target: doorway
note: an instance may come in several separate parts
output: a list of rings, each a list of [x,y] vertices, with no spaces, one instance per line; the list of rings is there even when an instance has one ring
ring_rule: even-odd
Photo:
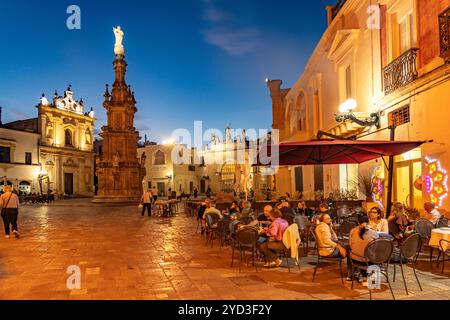
[[[422,175],[422,164],[420,159],[404,161],[396,163],[395,170],[395,187],[394,202],[400,202],[409,206],[417,208],[423,206],[422,191],[415,188],[414,183],[415,180]]]
[[[163,182],[158,182],[157,185],[158,194],[161,196],[164,196],[165,194],[165,183]]]
[[[201,180],[200,183],[200,193],[203,194],[206,192],[206,184],[205,180]]]
[[[73,195],[73,173],[64,173],[64,190],[65,194],[69,195]]]

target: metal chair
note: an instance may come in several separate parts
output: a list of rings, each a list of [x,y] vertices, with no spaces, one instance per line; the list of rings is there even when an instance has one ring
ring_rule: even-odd
[[[408,291],[404,274],[403,265],[403,259],[407,259],[407,263],[411,263],[415,277],[419,286],[420,290],[423,291],[422,287],[416,273],[416,267],[415,269],[416,262],[416,258],[420,251],[421,245],[421,238],[419,234],[414,234],[403,241],[400,247],[400,257],[399,262],[401,270],[406,293],[408,295]],[[394,273],[393,280],[395,283],[396,273],[396,266],[397,262],[394,262]]]
[[[391,259],[394,247],[392,241],[387,239],[381,238],[372,241],[368,244],[365,250],[364,257],[360,257],[365,259],[365,264],[356,264],[354,260],[350,258],[351,264],[352,275],[354,272],[354,268],[367,271],[371,265],[377,265],[380,269],[380,274],[386,278],[390,291],[394,300],[396,299],[394,294],[389,280],[388,271],[389,264]],[[368,285],[370,300],[372,300],[372,291]],[[353,289],[354,279],[352,279],[351,289]]]
[[[310,231],[309,233],[310,228],[310,224],[307,216],[300,215],[296,215],[294,219],[294,223],[297,224],[303,249],[304,252],[307,257],[309,249]]]
[[[441,272],[442,274],[444,273],[445,265],[445,259],[446,255],[449,256],[450,256],[450,241],[443,239],[442,238],[439,242],[439,247],[442,253],[442,268]],[[446,247],[445,251],[444,249],[444,244]]]
[[[340,237],[342,241],[347,241],[348,243],[350,231],[354,228],[358,226],[358,223],[353,220],[346,220],[348,219],[344,220],[340,227]]]
[[[429,245],[429,241],[431,237],[432,229],[433,231],[434,227],[433,223],[426,219],[418,219],[415,224],[415,228],[416,232],[420,235],[422,241],[421,242],[422,246],[421,244],[420,252],[421,252],[423,247],[428,247],[430,251],[430,268],[432,268],[432,264],[433,252],[434,247],[433,247]],[[417,255],[416,259],[416,263],[417,261],[419,255]]]
[[[320,253],[320,249],[324,249],[326,247],[320,247],[315,233],[315,228],[311,230],[311,234],[314,240],[316,245],[315,244],[317,255],[317,262],[314,270],[312,282],[314,282],[317,270],[319,266],[319,265],[322,260],[332,262],[337,262],[339,263],[339,267],[341,278],[342,284],[344,284],[344,278],[342,270],[342,262],[343,258],[339,256],[340,257],[333,257],[321,256]]]
[[[206,216],[206,244],[207,246],[210,240],[211,242],[211,248],[213,245],[214,238],[216,235],[218,239],[218,225],[220,217],[216,214],[209,214],[207,215]]]
[[[252,255],[252,261],[256,271],[258,271],[257,266],[255,262],[255,258],[257,254],[257,248],[258,232],[256,229],[248,227],[249,228],[243,228],[237,231],[234,239],[232,245],[232,256],[231,267],[233,267],[234,255],[236,249],[239,251],[240,255],[239,271],[241,271],[241,264],[244,258],[244,254],[249,251]]]

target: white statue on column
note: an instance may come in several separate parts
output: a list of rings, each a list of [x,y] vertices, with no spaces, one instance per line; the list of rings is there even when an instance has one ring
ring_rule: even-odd
[[[116,56],[124,56],[125,54],[125,50],[122,43],[123,41],[124,32],[122,30],[120,26],[113,28],[113,33],[114,31],[116,41],[115,43],[114,52]]]

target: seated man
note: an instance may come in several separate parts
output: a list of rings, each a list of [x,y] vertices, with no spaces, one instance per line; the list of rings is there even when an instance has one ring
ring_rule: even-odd
[[[435,227],[439,219],[441,219],[442,216],[440,212],[436,209],[434,204],[430,202],[426,202],[424,205],[425,212],[426,216],[426,220],[427,218],[430,222],[431,221]]]
[[[277,209],[272,209],[269,215],[269,219],[273,221],[269,228],[265,228],[262,236],[263,237],[259,238],[264,240],[264,242],[258,241],[258,245],[261,252],[265,255],[268,261],[263,267],[276,267],[281,266],[282,260],[278,259],[277,251],[281,250],[285,247],[282,241],[284,231],[289,227],[287,221],[281,218],[281,212]]]
[[[241,221],[245,224],[247,224],[251,222],[251,221],[255,219],[253,215],[253,210],[252,210],[250,202],[246,200],[245,199],[242,203],[242,208],[241,212],[237,212],[237,219]]]
[[[267,224],[268,225],[271,223],[270,218],[270,213],[272,210],[273,209],[271,205],[268,205],[264,207],[264,209],[263,213],[258,216],[257,220],[263,224]]]
[[[332,220],[329,214],[324,213],[319,218],[319,223],[315,230],[319,248],[319,254],[324,257],[346,257],[346,249],[339,244],[338,243],[337,235],[336,234],[332,227]]]
[[[198,211],[197,220],[201,222],[201,234],[204,234],[205,228],[205,222],[204,218],[206,209],[209,207],[210,207],[210,200],[208,199],[206,199],[200,207]]]

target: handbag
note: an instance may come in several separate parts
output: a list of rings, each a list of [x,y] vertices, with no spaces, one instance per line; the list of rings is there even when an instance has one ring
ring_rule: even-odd
[[[143,204],[140,203],[138,206],[138,209],[142,209],[143,208]]]
[[[7,201],[5,206],[2,207],[1,212],[2,217],[4,214],[4,212],[8,205],[12,196],[12,191],[8,199],[8,201]]]

